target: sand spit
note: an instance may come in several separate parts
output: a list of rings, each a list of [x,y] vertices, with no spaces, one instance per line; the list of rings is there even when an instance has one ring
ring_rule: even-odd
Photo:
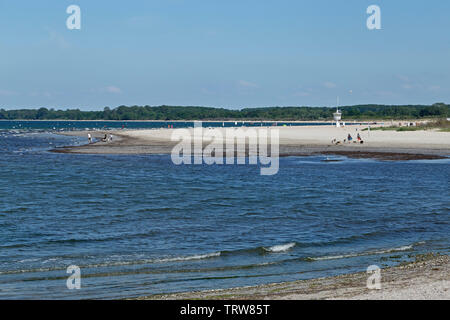
[[[337,128],[330,126],[306,126],[298,127],[250,128],[256,130],[270,130],[275,129],[279,130],[279,156],[307,156],[317,154],[346,156],[353,158],[372,158],[380,160],[429,160],[440,159],[450,156],[450,132],[441,132],[436,130],[399,132],[395,131],[363,131],[363,126],[350,126],[343,128]],[[105,134],[113,134],[113,142],[98,142],[82,146],[58,148],[51,151],[62,153],[93,154],[170,154],[177,142],[170,140],[175,129],[154,129],[150,130],[130,130],[94,131],[90,132],[94,138],[101,139]],[[226,137],[226,128],[203,128],[203,132],[212,132],[216,131]],[[87,137],[88,131],[74,131],[63,134]],[[363,143],[355,143],[357,133],[361,135]],[[345,141],[350,133],[354,139],[351,144]],[[193,135],[193,129],[187,129],[189,134]],[[204,146],[208,145],[205,141]]]

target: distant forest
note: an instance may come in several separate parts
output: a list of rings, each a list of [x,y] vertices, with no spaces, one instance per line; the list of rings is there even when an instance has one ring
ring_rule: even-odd
[[[59,110],[43,108],[32,110],[28,109],[14,110],[8,110],[0,109],[0,120],[163,120],[215,120],[219,121],[226,120],[274,120],[285,121],[304,120],[308,121],[315,120],[331,120],[336,107],[282,107],[248,108],[237,110],[233,110],[221,108],[172,106],[158,106],[154,107],[148,106],[120,106],[113,109],[105,107],[103,111],[81,111],[77,109],[65,110]],[[439,118],[450,117],[450,105],[442,103],[436,103],[432,105],[403,105],[399,106],[381,105],[361,105],[340,107],[343,115],[343,120],[360,120],[393,119],[399,120],[406,119]]]

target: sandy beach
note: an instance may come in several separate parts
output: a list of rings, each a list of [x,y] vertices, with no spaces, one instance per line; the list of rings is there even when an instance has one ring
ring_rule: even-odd
[[[290,127],[250,128],[254,130],[279,130],[279,148],[280,156],[284,156],[320,154],[336,154],[359,158],[374,158],[390,160],[433,159],[450,155],[450,132],[442,132],[437,130],[407,131],[398,132],[393,130],[386,131],[378,130],[367,131],[367,126],[356,125],[338,128],[331,126],[306,126]],[[60,148],[53,151],[65,153],[110,154],[169,154],[177,143],[170,140],[175,129],[154,129],[146,130],[79,131],[67,132],[61,134],[87,137],[90,132],[94,138],[100,139],[106,134],[114,136],[113,142],[98,142],[84,146]],[[226,138],[226,128],[203,128],[203,133],[211,134],[216,133]],[[358,132],[361,136],[363,144],[355,142]],[[351,134],[354,140],[350,144],[346,139],[348,134]],[[187,129],[193,136],[193,128]],[[205,146],[210,142],[204,142]]]
[[[395,267],[381,269],[381,289],[367,289],[367,280],[370,275],[365,272],[356,273],[324,278],[297,281],[231,289],[181,293],[164,295],[156,295],[137,298],[151,300],[175,300],[182,299],[191,300],[206,299],[221,300],[238,300],[242,299],[263,300],[315,300],[320,299],[375,300],[450,300],[450,260],[448,256],[428,254],[416,256],[416,260],[411,263],[403,263]]]

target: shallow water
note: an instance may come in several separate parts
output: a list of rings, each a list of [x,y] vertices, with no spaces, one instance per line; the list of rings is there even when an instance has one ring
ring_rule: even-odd
[[[432,251],[448,253],[450,209],[449,194],[449,160],[397,162],[386,162],[340,158],[340,162],[322,162],[325,156],[280,158],[280,172],[274,176],[260,176],[258,167],[249,165],[219,166],[175,166],[169,156],[81,155],[52,153],[47,151],[56,146],[86,143],[84,138],[58,136],[45,130],[9,129],[0,130],[0,298],[120,298],[161,293],[231,287],[311,278],[365,270],[370,265],[391,265],[410,258],[413,254]],[[66,268],[71,265],[80,266],[82,275],[82,289],[68,290]]]

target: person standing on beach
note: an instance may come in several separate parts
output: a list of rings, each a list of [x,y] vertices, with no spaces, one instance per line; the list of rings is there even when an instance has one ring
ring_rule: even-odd
[[[88,139],[89,143],[92,143],[92,137],[90,133],[88,133]]]

